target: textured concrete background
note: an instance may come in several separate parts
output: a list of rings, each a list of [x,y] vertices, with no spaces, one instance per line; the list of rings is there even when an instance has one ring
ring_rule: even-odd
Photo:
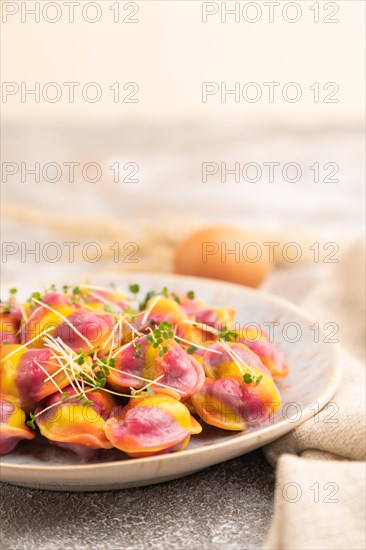
[[[62,493],[24,489],[2,483],[0,491],[2,536],[1,543],[3,550],[58,550],[62,549],[83,550],[143,550],[147,548],[166,550],[179,550],[183,548],[202,550],[208,549],[245,550],[258,548],[263,540],[271,515],[274,484],[274,473],[259,450],[185,478],[159,485],[113,492],[85,493]]]

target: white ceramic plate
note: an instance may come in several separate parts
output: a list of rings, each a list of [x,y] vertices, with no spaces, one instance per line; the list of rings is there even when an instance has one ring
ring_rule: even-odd
[[[158,483],[191,474],[214,464],[228,460],[262,446],[282,436],[311,417],[328,403],[336,391],[340,380],[341,360],[337,344],[327,341],[327,335],[314,331],[314,320],[310,319],[305,312],[288,302],[274,296],[233,284],[211,280],[162,274],[128,274],[93,280],[94,284],[107,284],[113,282],[118,288],[125,289],[132,283],[138,283],[141,288],[141,294],[150,289],[160,290],[165,286],[172,290],[193,291],[210,305],[235,307],[237,311],[237,319],[241,324],[252,323],[273,323],[276,344],[284,353],[290,368],[290,375],[278,384],[284,404],[270,421],[260,427],[243,432],[229,432],[206,426],[201,435],[193,436],[187,449],[181,452],[146,458],[130,459],[118,451],[104,451],[96,463],[79,464],[77,458],[71,453],[42,442],[21,442],[13,453],[1,458],[1,481],[24,486],[52,490],[85,491],[112,490]],[[30,289],[23,289],[29,294]]]

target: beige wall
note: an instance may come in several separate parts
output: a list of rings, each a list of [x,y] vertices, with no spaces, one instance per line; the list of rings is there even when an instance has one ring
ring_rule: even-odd
[[[336,24],[313,23],[314,12],[309,9],[314,3],[308,0],[297,2],[302,8],[301,21],[292,24],[284,21],[281,11],[286,1],[276,8],[274,23],[269,22],[269,8],[261,1],[256,2],[262,10],[262,18],[256,23],[249,23],[242,19],[238,24],[229,15],[227,23],[220,22],[220,14],[209,17],[206,25],[202,21],[202,3],[198,1],[139,1],[138,24],[113,23],[112,2],[103,0],[99,3],[103,16],[98,23],[90,24],[82,19],[81,8],[86,2],[75,8],[75,23],[68,23],[69,11],[62,1],[57,2],[62,10],[61,20],[53,24],[45,22],[42,16],[39,24],[29,15],[26,23],[21,23],[21,11],[8,17],[8,21],[2,25],[2,81],[26,82],[28,86],[37,81],[43,84],[54,81],[62,86],[63,98],[57,103],[51,104],[42,100],[38,105],[30,98],[22,104],[19,93],[2,104],[4,120],[11,121],[22,119],[85,122],[92,120],[114,121],[127,118],[158,121],[202,118],[211,120],[216,117],[228,120],[232,118],[269,123],[285,120],[289,123],[356,123],[362,118],[364,90],[364,56],[362,39],[365,9],[364,1],[347,0],[335,2],[340,8]],[[243,83],[255,81],[262,86],[263,99],[255,104],[244,102],[236,103],[231,99],[225,104],[220,102],[218,94],[202,105],[201,86],[203,81],[227,82],[229,88],[236,81]],[[76,81],[82,84],[96,80],[101,86],[104,95],[99,102],[90,104],[80,99],[80,87],[76,94],[78,99],[71,105],[66,100],[67,88],[63,86],[64,81]],[[139,104],[114,103],[108,87],[116,81],[123,83],[133,81],[139,83]],[[336,82],[340,87],[338,104],[314,103],[309,86],[315,82]],[[298,103],[290,104],[280,97],[281,85],[295,80],[302,88],[303,96]],[[267,101],[268,88],[263,87],[263,82],[280,82],[273,105]],[[320,2],[321,20],[333,10],[324,11],[325,2]],[[13,2],[1,2],[3,11],[12,9]],[[56,12],[49,8],[48,17],[53,18]],[[124,18],[133,8],[120,12]],[[36,2],[27,2],[30,9]],[[88,15],[95,17],[91,7]],[[253,19],[254,10],[247,14]],[[295,14],[290,8],[289,18]]]

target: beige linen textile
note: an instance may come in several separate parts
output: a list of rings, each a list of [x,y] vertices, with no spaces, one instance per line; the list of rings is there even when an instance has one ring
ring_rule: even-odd
[[[277,464],[277,478],[273,517],[264,545],[264,550],[349,550],[366,548],[365,529],[365,429],[365,365],[364,358],[365,314],[364,310],[365,300],[364,245],[362,241],[352,246],[327,279],[314,288],[304,302],[304,307],[320,321],[327,322],[331,321],[339,324],[339,339],[344,355],[344,365],[341,384],[332,400],[334,404],[320,412],[316,422],[312,418],[290,433],[265,448],[266,458],[273,464]]]

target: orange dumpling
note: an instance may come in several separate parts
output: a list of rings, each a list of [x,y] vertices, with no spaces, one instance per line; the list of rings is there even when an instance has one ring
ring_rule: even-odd
[[[131,398],[129,405],[116,411],[105,424],[105,432],[108,439],[115,447],[134,457],[141,457],[167,453],[181,450],[186,447],[192,434],[197,434],[202,431],[202,427],[190,414],[189,410],[184,404],[169,396],[163,395],[158,395],[147,398]]]
[[[25,422],[26,416],[23,410],[18,405],[2,399],[0,401],[0,455],[4,455],[10,453],[20,441],[24,439],[31,440],[35,438],[35,433],[27,427]]]
[[[42,435],[55,445],[72,451],[84,460],[91,460],[99,449],[109,449],[113,447],[106,437],[104,431],[105,422],[108,418],[112,409],[115,405],[115,401],[108,393],[98,390],[87,394],[87,403],[80,399],[71,386],[64,390],[64,394],[69,394],[69,399],[60,399],[60,394],[55,394],[49,398],[44,407],[35,410],[36,422]]]

